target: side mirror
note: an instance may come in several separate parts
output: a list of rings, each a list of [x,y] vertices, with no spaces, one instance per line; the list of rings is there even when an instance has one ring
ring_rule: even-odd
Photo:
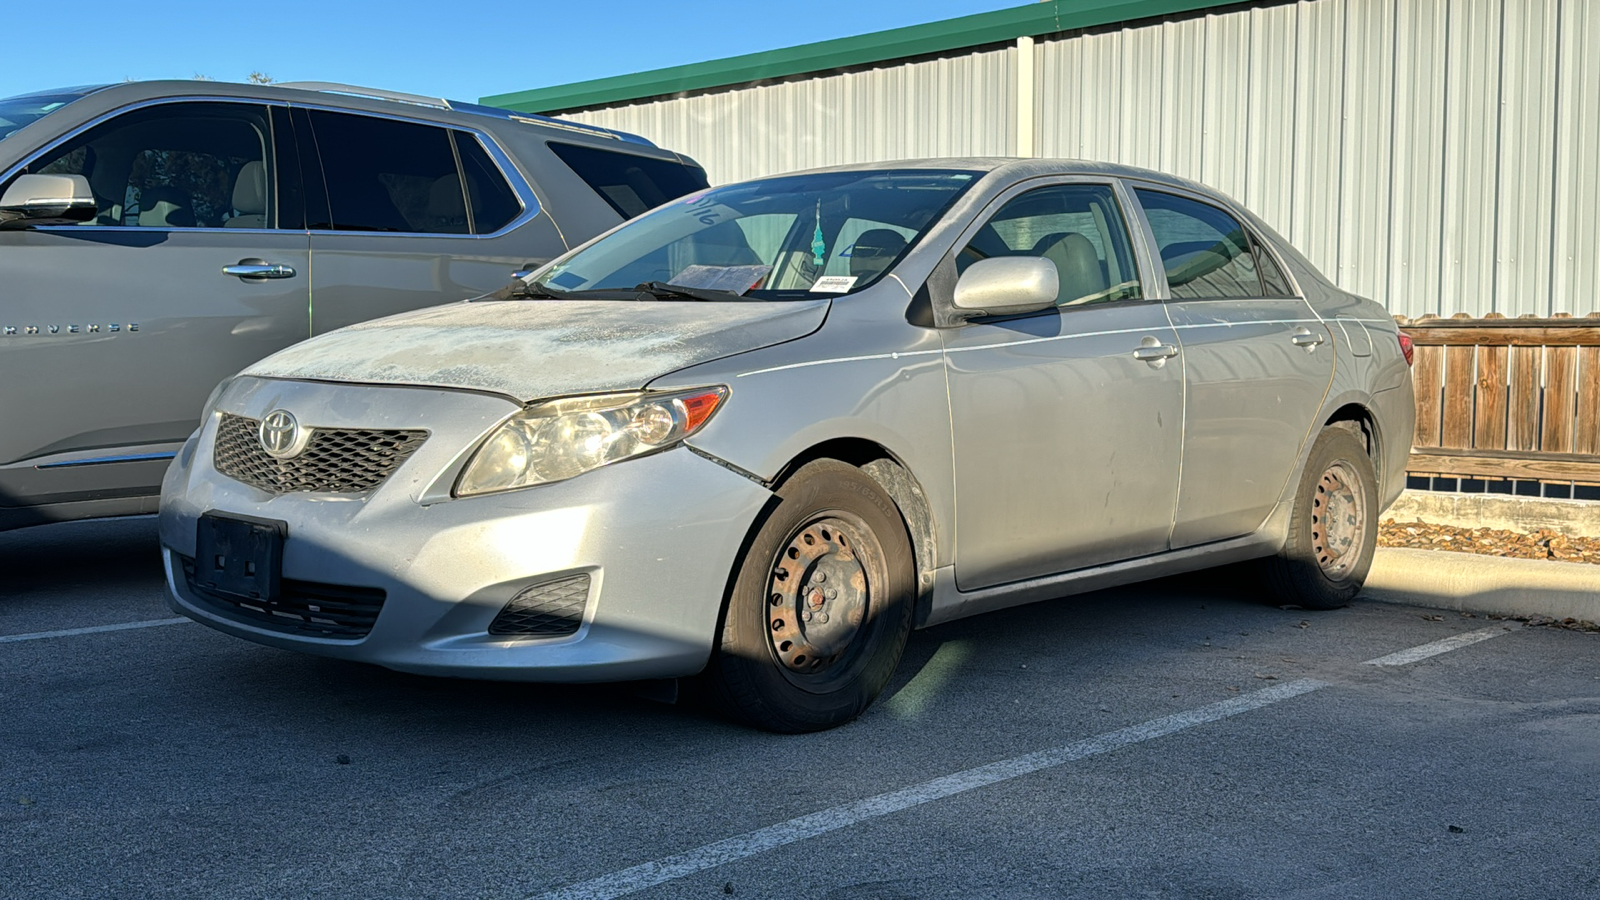
[[[955,287],[953,301],[956,308],[966,313],[966,317],[1012,315],[1038,311],[1055,306],[1059,291],[1059,279],[1055,263],[1047,258],[1027,256],[991,258],[975,262],[961,275]]]
[[[61,175],[26,174],[18,177],[0,198],[0,227],[28,227],[38,225],[72,224],[92,220],[98,213],[98,206],[86,178],[81,175]]]

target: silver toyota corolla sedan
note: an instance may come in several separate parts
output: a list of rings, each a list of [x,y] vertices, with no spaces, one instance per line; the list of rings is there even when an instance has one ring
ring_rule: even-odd
[[[174,608],[211,627],[264,644],[436,675],[546,681],[684,678],[738,719],[779,732],[823,729],[857,717],[890,680],[911,629],[996,609],[1219,564],[1259,559],[1263,592],[1277,603],[1336,608],[1356,595],[1371,563],[1378,513],[1401,492],[1414,418],[1408,342],[1379,305],[1339,290],[1258,217],[1203,186],[1145,170],[1071,161],[955,159],[827,169],[710,189],[660,207],[555,260],[501,295],[351,326],[282,351],[220,386],[166,478],[159,525]]]

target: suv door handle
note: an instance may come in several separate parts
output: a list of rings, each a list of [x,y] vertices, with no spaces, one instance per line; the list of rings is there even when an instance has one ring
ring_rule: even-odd
[[[259,258],[246,258],[233,265],[224,266],[222,270],[223,274],[242,278],[255,279],[278,279],[294,277],[297,273],[293,267],[283,264],[270,264]]]
[[[1175,345],[1158,343],[1142,345],[1132,352],[1135,359],[1149,362],[1168,359],[1176,356],[1179,351]]]
[[[1325,339],[1321,334],[1316,334],[1303,326],[1299,326],[1295,331],[1290,340],[1297,346],[1310,348],[1323,344]]]

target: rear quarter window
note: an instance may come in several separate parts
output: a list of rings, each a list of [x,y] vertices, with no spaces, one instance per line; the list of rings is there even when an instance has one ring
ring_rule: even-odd
[[[477,234],[487,234],[495,232],[507,225],[522,211],[522,206],[515,193],[476,137],[466,132],[456,131],[454,136],[465,177],[472,215],[472,231]]]
[[[704,170],[675,161],[579,145],[550,142],[548,146],[570,169],[625,219],[630,219],[674,199],[709,187]]]

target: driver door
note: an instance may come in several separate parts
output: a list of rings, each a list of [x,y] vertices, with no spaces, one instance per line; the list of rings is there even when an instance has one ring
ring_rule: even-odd
[[[943,333],[954,436],[956,515],[955,575],[959,589],[969,591],[1165,551],[1176,505],[1182,435],[1183,381],[1178,340],[1161,303],[1146,300],[1124,210],[1128,206],[1119,187],[1102,181],[1068,181],[1018,189],[1000,199],[993,214],[967,237],[957,259],[958,270],[982,258],[1010,255],[1043,256],[1056,264],[1061,287],[1055,309],[1006,319],[976,320]]]
[[[262,104],[188,101],[163,103],[121,113],[36,156],[20,171],[86,175],[100,205],[98,217],[81,225],[0,231],[0,370],[12,378],[3,396],[6,427],[0,430],[0,507],[154,494],[168,458],[197,426],[202,404],[216,383],[263,356],[309,336],[309,235],[282,209],[299,185],[278,176],[272,110]]]

